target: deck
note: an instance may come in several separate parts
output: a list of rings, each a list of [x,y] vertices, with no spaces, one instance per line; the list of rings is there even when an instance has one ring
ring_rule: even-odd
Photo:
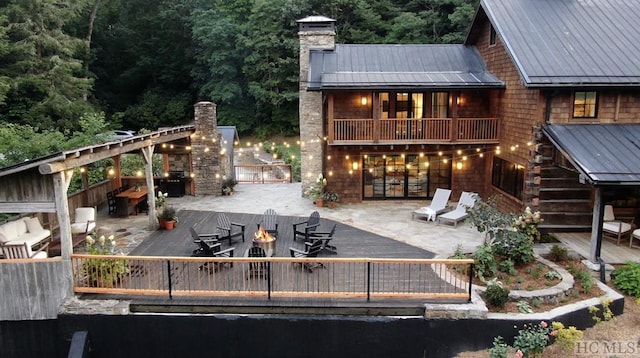
[[[606,239],[602,239],[601,256],[604,261],[609,264],[622,264],[628,261],[636,261],[640,260],[640,249],[634,248],[629,248],[629,243],[628,239],[622,240],[620,245]],[[554,237],[565,245],[569,249],[574,251],[581,256],[585,258],[590,258],[591,238],[591,233],[587,232],[578,232],[576,233],[553,233]]]
[[[242,313],[269,313],[288,314],[297,313],[322,314],[410,315],[424,315],[424,304],[429,300],[421,299],[394,299],[376,298],[368,301],[362,298],[308,297],[283,297],[275,296],[268,299],[264,296],[204,297],[178,296],[171,298],[164,296],[131,296],[99,294],[99,298],[114,298],[131,300],[131,310],[137,312],[159,312]],[[434,254],[428,251],[366,231],[360,230],[344,224],[321,218],[321,224],[318,231],[327,231],[336,224],[336,230],[332,243],[337,249],[337,254],[322,253],[319,258],[396,258],[408,260],[433,258]],[[196,248],[188,229],[193,226],[198,233],[216,232],[216,212],[184,210],[179,212],[180,222],[174,230],[167,231],[163,230],[155,231],[128,255],[131,256],[158,256],[189,257]],[[278,235],[274,257],[290,258],[289,247],[303,249],[303,239],[293,240],[293,223],[304,221],[307,218],[292,216],[278,216]],[[225,213],[232,222],[245,224],[245,241],[237,237],[232,245],[235,249],[235,257],[245,256],[252,244],[252,238],[263,215],[237,213]],[[308,274],[299,271],[279,285],[290,285],[309,284]],[[332,277],[334,268],[320,269],[317,277],[327,276]],[[429,284],[442,285],[441,281],[431,272]],[[233,267],[234,275],[246,265],[241,263]],[[459,300],[438,300],[438,302],[462,302]],[[390,279],[388,285],[401,285]],[[94,294],[85,294],[84,298],[92,298]],[[228,248],[228,243],[224,240],[223,249]]]

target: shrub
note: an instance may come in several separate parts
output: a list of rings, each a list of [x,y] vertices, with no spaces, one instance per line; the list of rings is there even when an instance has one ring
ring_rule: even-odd
[[[507,355],[509,347],[504,341],[504,339],[500,336],[496,336],[498,337],[495,337],[493,342],[493,346],[490,350],[490,358],[507,358]]]
[[[592,277],[590,272],[586,269],[580,269],[576,271],[574,275],[577,280],[581,282],[583,290],[584,293],[588,293],[591,292],[592,286],[593,288],[594,282],[593,277]]]
[[[502,260],[499,264],[499,270],[513,276],[517,274],[517,270],[515,268],[514,262],[509,259],[505,259],[507,260]]]
[[[595,306],[591,306],[588,308],[589,312],[593,315],[592,318],[595,323],[599,323],[603,321],[607,321],[611,320],[614,316],[613,312],[611,311],[610,306],[611,300],[601,300],[602,308],[602,317],[598,317],[598,312],[601,312],[599,308]]]
[[[497,230],[495,234],[495,239],[493,242],[494,253],[502,255],[511,260],[517,265],[527,263],[534,260],[533,241],[530,237],[523,233],[506,229]]]
[[[490,281],[485,292],[484,291],[483,297],[487,300],[489,304],[497,308],[502,308],[508,301],[509,290],[503,287],[498,283],[494,281]]]
[[[549,340],[550,328],[546,322],[544,320],[538,324],[525,324],[521,330],[518,333],[514,339],[514,348],[521,351],[523,357],[531,357],[542,353],[547,345]]]
[[[546,278],[549,280],[557,280],[555,279],[561,280],[562,278],[562,276],[556,271],[549,271],[545,274],[545,278]]]
[[[563,246],[559,246],[561,245],[554,244],[551,248],[549,253],[547,257],[552,261],[555,262],[567,262],[569,259],[568,250]]]
[[[454,259],[468,259],[462,250],[462,245],[460,245],[460,244],[456,246],[456,249],[453,256],[451,257]],[[457,272],[463,274],[468,274],[467,270],[469,266],[465,264],[466,265],[453,265],[452,268]]]
[[[528,302],[524,300],[519,300],[516,305],[520,313],[524,313],[529,314],[534,312]]]
[[[568,350],[572,349],[577,341],[581,340],[583,336],[583,332],[577,329],[573,325],[567,328],[560,322],[552,322],[552,330],[550,333],[551,335],[556,337],[555,343],[564,349]]]
[[[612,273],[612,280],[614,284],[619,290],[625,294],[630,295],[637,298],[640,298],[640,263],[634,262],[627,262],[625,265],[616,269]]]
[[[497,263],[491,246],[487,244],[481,244],[473,254],[473,258],[475,261],[475,276],[481,279],[485,277],[491,277],[495,275],[497,271]]]

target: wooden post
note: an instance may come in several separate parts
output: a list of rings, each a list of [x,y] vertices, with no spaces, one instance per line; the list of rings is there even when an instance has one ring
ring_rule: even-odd
[[[152,166],[152,162],[154,149],[155,145],[150,145],[152,146],[141,148],[142,155],[145,161],[145,173],[147,190],[148,216],[148,228],[151,230],[158,230],[158,221],[156,216],[155,203],[155,195],[154,180]]]
[[[70,256],[73,251],[73,246],[71,228],[71,224],[68,203],[67,193],[71,179],[73,175],[73,169],[52,174],[54,187],[55,199],[55,203],[60,232],[61,250],[61,255],[64,260],[70,260]]]
[[[115,185],[114,189],[120,188],[122,186],[121,171],[121,155],[119,154],[113,157],[114,163],[115,176],[116,178]]]
[[[598,263],[598,259],[601,255],[602,233],[603,215],[604,203],[602,200],[602,190],[599,186],[595,186],[594,195],[594,205],[592,223],[591,237],[590,250],[590,255],[589,260],[594,263]]]
[[[328,119],[327,123],[328,123],[327,133],[328,137],[328,141],[329,143],[333,143],[335,139],[335,135],[334,110],[334,97],[332,93],[329,93],[328,96],[327,115]]]
[[[458,104],[459,92],[455,91],[457,92],[452,92],[453,96],[451,106],[451,111],[450,115],[451,119],[451,129],[450,136],[451,134],[450,140],[455,143],[458,139],[459,134],[458,131]]]

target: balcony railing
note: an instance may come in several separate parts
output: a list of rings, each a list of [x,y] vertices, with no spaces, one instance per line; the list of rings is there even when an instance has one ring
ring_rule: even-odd
[[[329,132],[329,143],[334,145],[349,144],[408,144],[443,143],[494,143],[498,141],[498,118],[422,118],[418,119],[334,119],[330,121]]]
[[[289,258],[279,257],[265,258],[161,257],[119,256],[75,254],[71,256],[75,292],[141,295],[184,296],[245,296],[270,298],[275,297],[304,297],[357,298],[369,300],[373,298],[398,299],[453,299],[470,300],[473,260],[433,259],[319,258]],[[318,266],[311,273],[304,264]],[[122,274],[116,275],[116,270]]]

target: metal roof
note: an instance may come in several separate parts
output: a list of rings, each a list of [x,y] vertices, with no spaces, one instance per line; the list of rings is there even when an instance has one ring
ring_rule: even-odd
[[[585,178],[590,183],[594,185],[640,185],[640,124],[569,124],[565,125],[549,124],[542,129],[552,142]]]
[[[332,50],[311,50],[308,90],[340,89],[405,89],[428,88],[503,88],[504,83],[488,72],[480,55],[473,47],[461,45],[392,45],[339,44]]]
[[[484,10],[521,74],[526,85],[533,87],[590,86],[640,86],[640,26],[637,22],[640,18],[640,0],[481,0],[479,12]]]

